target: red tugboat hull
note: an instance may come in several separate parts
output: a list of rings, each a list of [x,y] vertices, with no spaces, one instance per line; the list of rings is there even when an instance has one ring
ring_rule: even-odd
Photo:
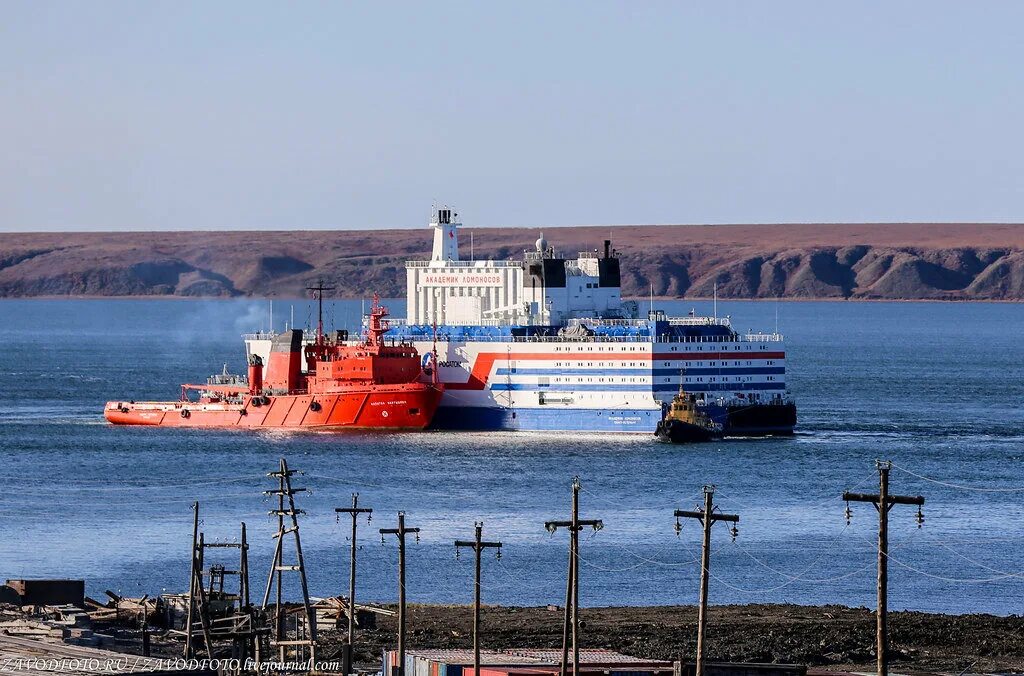
[[[405,430],[420,430],[429,425],[440,402],[443,389],[426,382],[389,385],[375,385],[371,388],[354,388],[350,391],[328,393],[272,396],[245,396],[241,404],[224,402],[107,402],[104,412],[105,419],[113,424],[205,428],[243,428],[308,430],[354,429]]]
[[[321,282],[309,289],[317,293],[319,319],[314,341],[306,343],[302,330],[292,329],[273,335],[266,365],[261,355],[249,354],[247,376],[233,376],[226,371],[210,377],[206,385],[184,384],[178,402],[107,402],[103,413],[112,424],[204,428],[308,429],[313,430],[349,429],[422,430],[431,423],[444,390],[437,377],[436,350],[423,360],[412,344],[385,340],[388,312],[375,295],[364,340],[350,345],[339,335],[333,339],[323,334],[322,293],[330,289]],[[198,390],[198,400],[188,396]]]

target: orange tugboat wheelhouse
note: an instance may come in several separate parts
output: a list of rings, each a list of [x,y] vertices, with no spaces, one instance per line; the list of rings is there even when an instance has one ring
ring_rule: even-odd
[[[329,340],[323,332],[322,295],[327,288],[321,284],[310,289],[316,293],[321,308],[314,341],[305,342],[302,330],[293,329],[272,335],[267,363],[256,353],[249,356],[248,378],[225,373],[212,376],[206,385],[183,384],[180,402],[107,402],[104,417],[113,424],[188,427],[226,427],[308,429],[422,429],[429,425],[439,404],[444,386],[438,382],[436,351],[423,360],[414,346],[405,342],[385,341],[388,312],[375,295],[364,340],[349,344],[342,331]]]

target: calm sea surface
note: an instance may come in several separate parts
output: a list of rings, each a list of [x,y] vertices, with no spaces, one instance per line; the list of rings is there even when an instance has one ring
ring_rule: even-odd
[[[799,402],[799,435],[783,440],[742,439],[695,446],[663,446],[644,436],[503,433],[297,434],[114,428],[100,414],[106,399],[176,398],[179,383],[200,381],[226,363],[237,372],[245,365],[240,333],[269,325],[266,301],[0,301],[0,478],[0,577],[84,576],[92,596],[107,588],[131,595],[182,590],[187,582],[192,517],[189,503],[199,499],[206,540],[233,540],[245,520],[252,543],[253,587],[262,592],[272,546],[266,474],[285,456],[312,493],[299,496],[303,542],[313,595],[334,595],[347,589],[348,521],[337,522],[333,507],[350,505],[353,490],[375,511],[371,525],[360,525],[360,595],[371,600],[396,598],[396,545],[392,537],[382,547],[377,528],[394,526],[398,509],[423,533],[409,551],[409,599],[415,602],[470,602],[472,558],[455,559],[453,539],[471,537],[474,520],[484,520],[486,537],[505,542],[503,558],[484,562],[485,602],[509,604],[559,603],[563,599],[567,535],[545,533],[543,521],[568,518],[571,476],[583,478],[582,516],[605,519],[606,529],[582,541],[581,595],[584,605],[693,603],[697,596],[699,524],[690,520],[677,538],[671,510],[695,506],[703,483],[717,484],[721,509],[741,514],[739,539],[733,543],[722,525],[713,534],[711,601],[874,604],[874,538],[878,515],[869,504],[854,504],[852,525],[846,527],[842,490],[877,491],[876,458],[892,458],[894,492],[926,495],[925,525],[917,529],[914,507],[898,506],[892,512],[891,606],[951,612],[1020,613],[1024,596],[1024,358],[1024,306],[1000,304],[830,303],[721,303],[740,330],[778,328],[787,335],[789,383]],[[329,318],[337,326],[356,326],[360,302],[330,303]],[[295,322],[302,327],[311,320],[308,302],[294,302]],[[293,304],[276,302],[275,327],[282,328]],[[680,314],[691,305],[674,301],[661,306]]]

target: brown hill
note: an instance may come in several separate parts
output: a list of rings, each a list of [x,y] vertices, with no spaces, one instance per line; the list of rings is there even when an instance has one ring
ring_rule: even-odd
[[[1024,224],[783,224],[775,225],[582,226],[548,229],[549,242],[567,255],[600,247],[610,233],[623,260],[623,295],[647,296],[652,285],[657,296],[708,297],[717,282],[719,295],[728,298],[815,298],[1024,300]],[[364,297],[376,290],[384,296],[404,296],[404,261],[428,256],[431,231],[420,230],[342,231],[55,233],[6,233],[0,236],[0,297],[51,296],[299,296],[310,282],[322,277],[336,287],[338,297]],[[515,258],[537,238],[537,230],[518,228],[463,229],[463,255],[468,254],[469,232],[474,234],[476,257]]]

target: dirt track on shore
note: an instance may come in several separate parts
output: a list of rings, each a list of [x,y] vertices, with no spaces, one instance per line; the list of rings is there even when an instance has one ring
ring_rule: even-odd
[[[747,605],[743,606],[716,606],[711,609],[708,631],[709,658],[716,661],[796,663],[822,668],[870,670],[874,668],[875,619],[870,609],[837,606]],[[942,615],[912,612],[890,613],[891,650],[894,670],[981,671],[1024,671],[1024,618],[983,615]],[[583,646],[609,648],[635,656],[668,660],[693,658],[696,640],[696,608],[691,606],[583,608]],[[484,647],[560,647],[562,612],[539,608],[487,608],[482,612],[482,639]],[[408,649],[471,647],[471,609],[466,606],[438,606],[410,605],[408,623]],[[368,668],[379,668],[381,652],[395,645],[396,620],[379,617],[376,629],[359,632],[357,661]],[[322,631],[322,640],[330,646],[326,659],[344,639],[344,633]]]

